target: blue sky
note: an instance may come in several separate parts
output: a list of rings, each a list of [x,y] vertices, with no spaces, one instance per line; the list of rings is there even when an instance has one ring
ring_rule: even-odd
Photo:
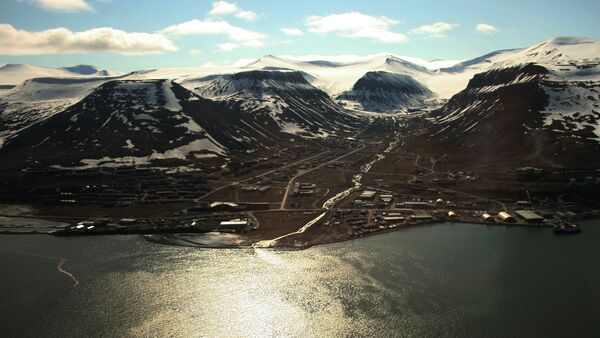
[[[222,65],[267,55],[331,55],[352,54],[362,56],[384,52],[430,59],[468,59],[499,49],[523,47],[560,35],[600,38],[600,26],[597,22],[600,5],[598,1],[536,1],[473,1],[469,0],[455,1],[318,1],[314,0],[294,1],[273,0],[233,1],[171,0],[0,0],[0,63],[27,63],[55,67],[85,63],[120,71],[159,67],[198,66],[208,63]]]

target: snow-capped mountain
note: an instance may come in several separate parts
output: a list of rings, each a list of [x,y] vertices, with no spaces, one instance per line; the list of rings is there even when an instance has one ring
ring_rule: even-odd
[[[600,42],[588,39],[560,37],[555,38],[526,49],[499,53],[485,59],[493,58],[488,71],[475,75],[470,81],[466,89],[456,95],[441,109],[432,113],[431,120],[433,125],[421,141],[429,147],[452,153],[463,152],[468,149],[470,153],[487,154],[491,157],[520,155],[544,165],[579,165],[590,164],[590,154],[596,154],[595,158],[600,159],[600,53]]]
[[[264,148],[278,141],[278,135],[271,134],[249,118],[241,117],[239,112],[229,109],[222,104],[202,98],[169,80],[113,80],[103,84],[79,102],[58,113],[23,130],[4,144],[0,154],[14,158],[16,162],[32,159],[48,165],[79,168],[95,166],[115,166],[135,164],[146,164],[159,165],[167,160],[169,164],[187,165],[210,160],[226,160],[232,151],[243,152]]]
[[[41,77],[65,77],[114,76],[119,74],[106,70],[102,70],[90,65],[79,65],[71,67],[55,68],[49,68],[26,64],[7,64],[0,67],[0,89],[9,89],[29,79]]]
[[[421,78],[425,77],[431,73],[426,67],[415,64],[390,54],[383,54],[371,57],[348,62],[338,62],[318,60],[301,61],[293,60],[272,56],[265,56],[246,66],[246,68],[271,70],[276,69],[288,69],[301,71],[311,75],[310,83],[329,94],[330,96],[335,97],[346,91],[351,90],[355,83],[367,73],[371,71],[382,71],[407,75],[417,78]]]
[[[343,131],[352,130],[357,122],[356,118],[349,115],[324,92],[310,84],[307,79],[312,77],[308,74],[296,71],[248,71],[232,74],[212,76],[196,79],[187,79],[180,83],[201,96],[224,102],[230,107],[241,111],[255,119],[262,120],[265,125],[285,133],[294,134],[307,138],[323,137]]]
[[[356,82],[351,90],[341,93],[336,99],[351,106],[355,109],[378,112],[393,112],[424,106],[427,100],[435,96],[433,92],[410,76],[402,74],[379,71],[372,71],[367,73]],[[354,103],[359,105],[357,108]]]
[[[28,79],[19,85],[5,92],[0,98],[0,147],[5,140],[12,137],[21,130],[50,117],[55,114],[60,112],[75,104],[107,81],[113,80],[118,77],[93,77],[61,78],[48,77]]]
[[[266,56],[242,67],[213,67],[149,69],[118,76],[87,66],[53,69],[23,65],[7,65],[0,68],[0,83],[9,83],[12,88],[0,94],[0,142],[10,151],[33,149],[37,156],[48,157],[48,149],[62,148],[92,162],[104,157],[111,159],[106,163],[118,163],[122,157],[134,161],[151,162],[175,149],[188,146],[195,140],[210,140],[216,147],[178,149],[176,158],[185,161],[200,157],[227,158],[230,153],[267,149],[270,144],[296,136],[306,139],[319,138],[354,131],[361,118],[344,108],[386,112],[419,108],[431,98],[451,100],[428,117],[431,124],[428,134],[421,136],[421,143],[439,151],[476,150],[480,153],[529,152],[553,161],[559,157],[585,153],[597,148],[600,140],[600,42],[593,39],[557,37],[528,48],[499,51],[436,70],[433,65],[449,65],[443,61],[427,62],[385,54],[350,60],[298,59]],[[175,124],[190,118],[202,128],[192,132]],[[96,144],[112,144],[105,134],[121,133],[114,146],[102,148]],[[165,108],[164,102],[179,102],[180,109]],[[79,159],[68,157],[67,164],[76,165]],[[151,116],[146,121],[138,116]]]

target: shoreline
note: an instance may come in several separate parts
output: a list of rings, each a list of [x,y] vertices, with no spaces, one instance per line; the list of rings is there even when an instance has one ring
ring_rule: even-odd
[[[314,246],[348,242],[353,240],[391,233],[400,230],[405,230],[421,226],[430,226],[459,223],[463,224],[482,225],[492,227],[520,227],[544,229],[552,228],[552,224],[544,223],[540,224],[522,223],[498,223],[478,222],[472,219],[457,219],[452,220],[444,219],[427,221],[416,223],[408,223],[355,236],[348,236],[343,238],[333,239],[324,238],[316,241],[302,241],[300,246],[285,242],[272,246],[255,246],[256,242],[271,241],[266,239],[251,240],[240,234],[213,232],[187,232],[176,231],[154,230],[150,229],[146,230],[115,231],[95,233],[65,234],[57,234],[58,228],[51,232],[45,232],[37,230],[21,231],[0,230],[0,235],[50,235],[58,237],[77,237],[133,235],[139,235],[144,241],[153,244],[213,249],[261,249],[284,250],[304,250]],[[240,241],[239,243],[225,242],[202,243],[203,238],[209,236],[217,236]],[[587,221],[600,220],[599,216],[578,220]]]

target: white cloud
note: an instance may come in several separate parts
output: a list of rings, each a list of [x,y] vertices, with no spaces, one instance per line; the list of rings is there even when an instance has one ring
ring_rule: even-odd
[[[209,15],[227,15],[232,14],[239,10],[238,6],[236,4],[227,2],[228,1],[217,1],[212,4],[212,8],[210,12],[209,11]]]
[[[233,16],[248,21],[253,21],[258,17],[256,13],[252,11],[248,11],[244,10],[238,12]]]
[[[442,22],[438,22],[431,24],[422,26],[412,29],[412,32],[418,34],[427,35],[431,37],[445,37],[446,32],[455,28],[459,26],[457,24]]]
[[[349,13],[335,14],[324,16],[309,16],[306,20],[306,24],[310,32],[318,34],[336,33],[340,36],[348,38],[370,38],[385,43],[397,43],[407,40],[406,35],[390,31],[390,27],[397,24],[398,21],[382,16],[380,17],[375,17],[356,12],[347,12]]]
[[[190,49],[189,52],[190,55],[198,55],[202,54],[202,51],[198,49]]]
[[[281,32],[282,32],[287,35],[292,36],[299,36],[304,34],[305,33],[301,30],[297,28],[287,28],[283,27],[285,28],[280,28]]]
[[[0,55],[32,55],[93,52],[104,51],[130,55],[156,53],[178,50],[173,42],[163,35],[147,33],[127,32],[108,27],[96,28],[79,32],[74,32],[64,28],[57,28],[36,32],[15,29],[11,24],[0,24]]]
[[[228,52],[238,48],[240,47],[238,44],[230,42],[225,42],[227,43],[222,43],[218,45],[219,50],[224,52]]]
[[[498,29],[494,26],[489,24],[483,23],[481,23],[476,26],[476,31],[479,32],[487,34],[492,34],[498,32]]]
[[[170,35],[225,35],[236,42],[245,43],[246,46],[257,47],[268,35],[261,33],[248,30],[232,25],[225,21],[201,20],[194,19],[180,24],[170,26],[160,31],[159,33]]]
[[[34,4],[44,9],[53,11],[62,12],[92,11],[93,10],[92,6],[88,4],[85,0],[17,0],[20,2],[25,2],[29,3]]]
[[[217,1],[212,4],[212,8],[208,15],[211,16],[223,16],[230,15],[234,14],[235,17],[249,21],[253,21],[258,17],[256,13],[252,11],[246,10],[241,9],[237,4],[238,3],[233,3],[225,1]]]

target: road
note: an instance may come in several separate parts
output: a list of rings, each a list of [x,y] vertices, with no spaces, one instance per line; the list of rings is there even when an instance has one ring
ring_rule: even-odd
[[[468,197],[476,199],[488,201],[496,203],[500,205],[504,211],[507,211],[506,205],[502,202],[496,200],[475,195],[455,190],[445,188],[435,187],[436,189],[440,190],[454,193],[462,195]],[[419,178],[426,177],[439,172],[434,170],[436,164],[436,160],[430,157],[430,161],[432,164],[431,168],[426,168],[428,167],[423,166],[418,163],[421,157],[420,155],[412,153],[408,153],[416,156],[414,165],[418,167],[429,171],[429,173],[421,176]],[[418,177],[412,174],[412,178],[407,182],[414,184],[414,182]],[[429,188],[429,186],[423,185],[419,185],[421,186]]]
[[[329,161],[323,163],[315,167],[310,169],[302,170],[293,177],[289,181],[283,196],[282,201],[280,205],[280,210],[285,210],[285,206],[287,202],[290,190],[295,180],[299,177],[310,172],[321,168],[329,164],[333,163],[359,151],[365,148],[365,145],[361,145],[360,147],[354,150],[344,154]]]
[[[254,180],[254,179],[263,177],[273,173],[279,170],[300,164],[308,161],[328,153],[328,151],[324,151],[316,155],[306,158],[297,161],[283,166],[249,178],[245,179],[241,181],[235,181],[217,188],[194,200],[198,202],[207,197],[218,191],[222,190],[229,187],[237,185]]]

